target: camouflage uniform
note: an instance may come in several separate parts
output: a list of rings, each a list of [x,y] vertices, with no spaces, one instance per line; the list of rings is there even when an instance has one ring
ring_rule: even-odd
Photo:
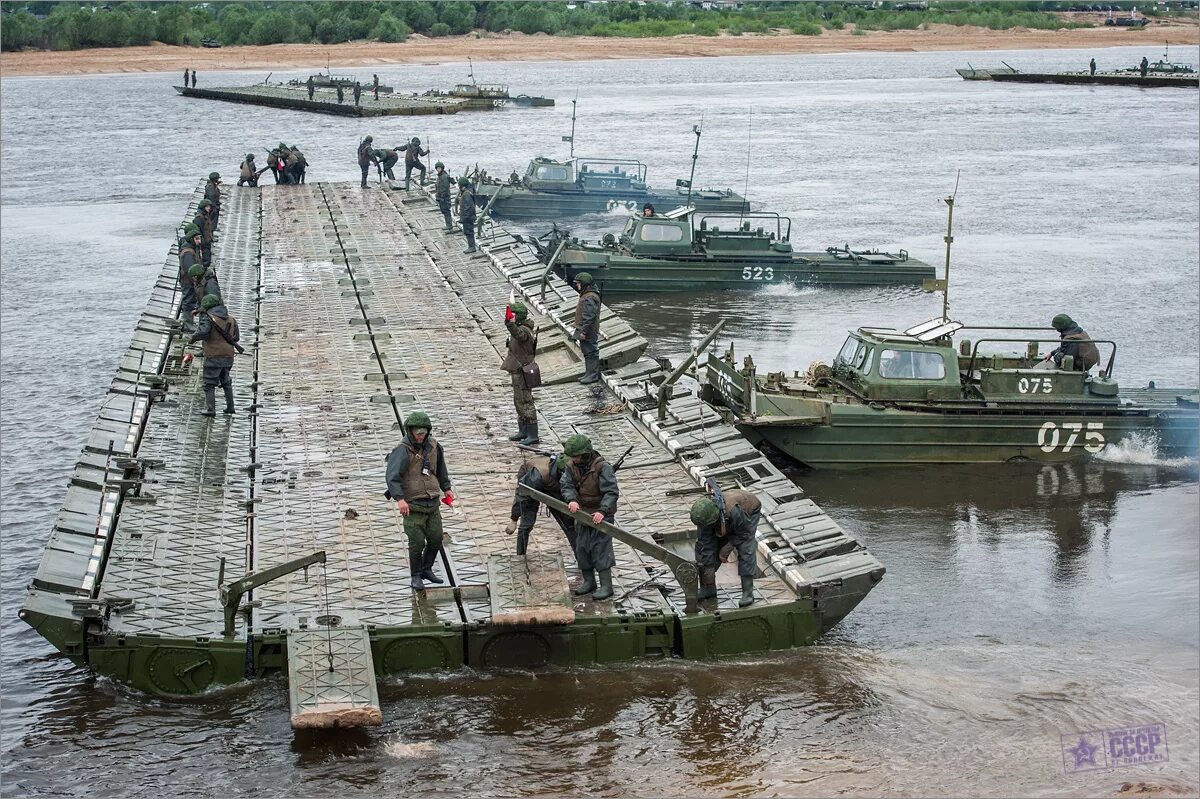
[[[509,334],[506,356],[501,365],[502,370],[510,373],[513,391],[514,404],[520,427],[519,437],[509,439],[528,444],[537,443],[537,417],[532,390],[527,385],[522,368],[534,361],[536,350],[536,329],[533,322],[528,317],[523,305],[518,304],[514,319],[506,319],[505,323]]]
[[[529,487],[565,502],[560,489],[561,472],[556,458],[538,454],[527,459],[518,470],[517,483]],[[509,518],[518,524],[516,528],[517,538],[516,553],[521,556],[526,552],[530,535],[535,523],[541,504],[538,500],[515,493]],[[551,509],[550,514],[556,521],[566,537],[573,553],[576,539],[573,519],[560,511]]]
[[[230,372],[233,365],[236,348],[218,331],[223,331],[233,343],[240,340],[240,333],[236,320],[223,305],[218,304],[204,310],[201,314],[197,332],[191,337],[191,341],[202,341],[204,358],[203,375],[203,389],[205,400],[204,415],[211,416],[215,414],[215,389],[219,386],[223,388],[226,403],[225,414],[234,414],[233,392]]]
[[[600,381],[599,334],[599,323],[601,308],[601,300],[599,292],[591,282],[590,276],[582,286],[575,313],[574,326],[574,337],[578,342],[585,361],[585,375],[579,379],[580,383],[591,383]],[[578,280],[588,273],[581,273],[576,279]]]
[[[613,523],[619,495],[619,488],[613,468],[598,454],[590,451],[584,462],[578,465],[571,463],[564,469],[560,482],[561,494],[567,502],[578,502],[582,511],[591,514],[598,511],[604,514],[604,522]],[[612,537],[583,522],[576,522],[575,553],[579,567],[586,575],[594,570],[609,571],[615,563]]]
[[[428,155],[429,151],[421,147],[418,139],[414,138],[411,142],[395,149],[405,153],[405,190],[409,188],[412,170],[417,169],[420,174],[420,184],[424,186],[426,174],[426,166],[419,160],[420,156]]]
[[[443,542],[443,527],[439,507],[440,493],[451,493],[451,485],[441,445],[428,432],[423,443],[418,444],[413,436],[414,425],[406,422],[409,432],[387,458],[386,479],[389,495],[396,500],[403,499],[408,503],[409,513],[404,519],[404,530],[407,537],[410,562],[410,573],[414,589],[423,590],[422,580],[443,582],[433,576],[432,568]]]
[[[444,230],[449,231],[454,229],[451,214],[451,185],[452,181],[449,174],[443,168],[437,175],[435,189],[435,196],[438,207],[444,217],[445,225]]]

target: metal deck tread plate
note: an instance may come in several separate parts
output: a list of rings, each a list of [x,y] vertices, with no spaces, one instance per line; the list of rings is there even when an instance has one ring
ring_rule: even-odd
[[[383,724],[368,631],[364,626],[331,628],[323,627],[291,632],[287,637],[289,690],[291,707],[291,724],[294,729],[375,726]]]
[[[491,602],[490,618],[493,624],[530,625],[571,624],[575,618],[561,554],[528,553],[524,557],[509,553],[490,557],[488,563],[488,580]]]

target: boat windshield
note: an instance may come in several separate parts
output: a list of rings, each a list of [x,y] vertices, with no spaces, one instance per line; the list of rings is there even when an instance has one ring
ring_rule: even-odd
[[[569,179],[568,175],[568,171],[566,167],[557,165],[538,165],[535,170],[534,175],[535,179],[544,180],[565,181]]]
[[[859,338],[849,336],[835,359],[835,364],[844,364],[861,371],[869,351],[867,344]]]
[[[888,379],[909,379],[940,380],[946,376],[945,363],[941,354],[933,352],[919,352],[904,350],[885,349],[880,352],[879,376]]]
[[[639,236],[639,240],[650,242],[678,242],[683,240],[683,230],[679,227],[675,225],[657,224],[643,224]]]

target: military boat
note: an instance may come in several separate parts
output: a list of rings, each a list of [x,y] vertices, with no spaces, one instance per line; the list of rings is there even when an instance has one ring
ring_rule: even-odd
[[[805,375],[772,373],[760,378],[750,356],[738,368],[732,345],[721,357],[710,352],[704,372],[703,397],[726,405],[738,429],[760,444],[767,443],[808,467],[832,467],[924,463],[979,463],[1029,460],[1056,463],[1092,455],[1132,438],[1155,444],[1162,455],[1196,457],[1199,418],[1197,389],[1121,389],[1113,376],[1117,344],[1092,338],[1103,365],[1097,376],[1078,368],[1070,354],[1057,363],[1039,356],[1040,344],[1061,342],[1053,330],[1042,327],[985,326],[969,327],[948,318],[948,295],[941,316],[902,331],[878,327],[862,327],[850,332],[832,365],[814,364]],[[930,288],[948,294],[948,255],[946,280],[930,281]]]
[[[339,86],[346,90],[352,90],[356,82],[364,92],[374,91],[374,84],[370,81],[365,82],[352,75],[334,75],[330,73],[323,73],[319,72],[304,80],[294,79],[288,81],[288,85],[306,87],[308,79],[312,80],[314,88],[323,89],[334,89]],[[393,92],[393,86],[380,84],[378,88],[381,93],[389,93]]]
[[[701,211],[744,213],[751,209],[745,198],[729,189],[691,189],[701,132],[699,125],[693,128],[696,139],[692,160],[692,178],[677,181],[673,191],[653,190],[646,182],[647,166],[639,160],[617,157],[574,157],[575,99],[573,106],[571,135],[562,138],[571,143],[570,158],[561,161],[540,156],[530,160],[523,176],[513,172],[506,181],[476,171],[476,194],[491,216],[515,219],[539,219],[597,213],[620,208],[631,210],[640,209],[647,203],[661,209],[673,209],[689,201]]]
[[[620,235],[606,234],[599,243],[588,244],[570,236],[569,232],[555,227],[544,242],[533,242],[545,264],[571,281],[580,272],[589,272],[603,292],[655,292],[687,290],[756,288],[775,284],[856,286],[918,284],[936,274],[933,267],[901,250],[896,254],[875,250],[853,249],[847,244],[809,252],[795,252],[790,241],[791,220],[776,213],[703,214],[691,205],[658,216],[631,215]]]

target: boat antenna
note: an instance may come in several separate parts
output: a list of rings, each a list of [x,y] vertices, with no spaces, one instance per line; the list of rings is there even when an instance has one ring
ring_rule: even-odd
[[[948,207],[948,213],[947,232],[944,238],[946,244],[945,275],[941,287],[943,295],[943,311],[942,316],[944,320],[949,321],[949,278],[951,245],[953,241],[952,230],[953,210],[961,173],[960,169],[957,174],[953,194],[944,200]]]
[[[473,61],[469,56],[468,60],[469,64],[469,76],[473,85],[476,85],[476,80],[473,73]]]
[[[692,159],[691,172],[687,185],[687,197],[685,201],[685,206],[690,206],[690,200],[692,192],[692,187],[698,154],[698,148],[702,132],[703,118],[702,113],[700,124],[693,126],[693,131],[696,137]]]
[[[747,139],[747,153],[745,183],[743,194],[743,202],[740,207],[739,218],[739,227],[743,216],[747,208],[747,199],[750,173],[751,157],[752,116],[754,114],[751,107],[748,114],[749,121]]]
[[[576,109],[578,93],[571,101],[572,105],[571,132],[569,136],[563,137],[563,141],[566,141],[570,143],[570,158],[573,159],[574,141],[574,135],[576,119]]]

